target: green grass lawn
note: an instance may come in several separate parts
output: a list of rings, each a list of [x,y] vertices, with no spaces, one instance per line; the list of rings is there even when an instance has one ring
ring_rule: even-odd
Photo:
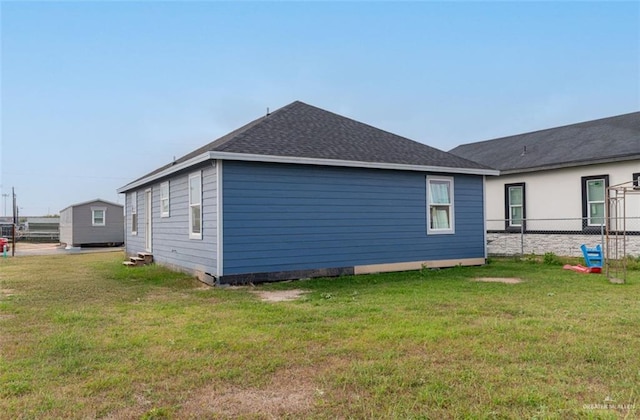
[[[156,266],[128,269],[121,266],[121,253],[95,254],[0,259],[0,418],[422,418],[640,418],[640,273],[630,272],[625,285],[611,285],[603,275],[586,275],[562,270],[560,266],[514,261],[495,261],[487,266],[310,280],[240,288],[209,288],[192,279]],[[264,302],[253,291],[300,289],[308,292],[296,301]],[[524,281],[518,284],[473,282],[477,277],[517,277]]]

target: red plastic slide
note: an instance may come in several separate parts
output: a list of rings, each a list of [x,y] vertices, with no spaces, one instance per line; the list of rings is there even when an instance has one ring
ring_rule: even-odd
[[[574,265],[576,266],[568,265],[564,265],[562,269],[576,271],[576,272],[588,274],[586,273],[601,273],[601,267],[585,267],[581,265]]]

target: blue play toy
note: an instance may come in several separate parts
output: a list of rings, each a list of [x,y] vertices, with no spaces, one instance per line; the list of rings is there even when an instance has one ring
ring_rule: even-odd
[[[580,248],[581,248],[585,261],[587,267],[597,267],[601,268],[603,263],[603,258],[601,245],[597,244],[595,248],[587,248],[585,244],[582,244]]]

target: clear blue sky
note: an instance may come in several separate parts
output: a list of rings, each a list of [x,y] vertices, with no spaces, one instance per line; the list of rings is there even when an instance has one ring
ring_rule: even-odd
[[[1,44],[1,182],[3,194],[15,187],[22,216],[55,213],[70,204],[96,198],[122,202],[116,188],[266,113],[297,99],[444,150],[462,144],[640,110],[640,2],[138,2],[0,2]]]

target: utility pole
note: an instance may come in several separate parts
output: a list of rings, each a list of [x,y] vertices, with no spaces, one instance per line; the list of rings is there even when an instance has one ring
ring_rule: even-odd
[[[12,238],[12,256],[15,256],[16,236],[16,231],[18,220],[17,212],[16,197],[14,187],[12,187],[13,207],[13,217]]]

